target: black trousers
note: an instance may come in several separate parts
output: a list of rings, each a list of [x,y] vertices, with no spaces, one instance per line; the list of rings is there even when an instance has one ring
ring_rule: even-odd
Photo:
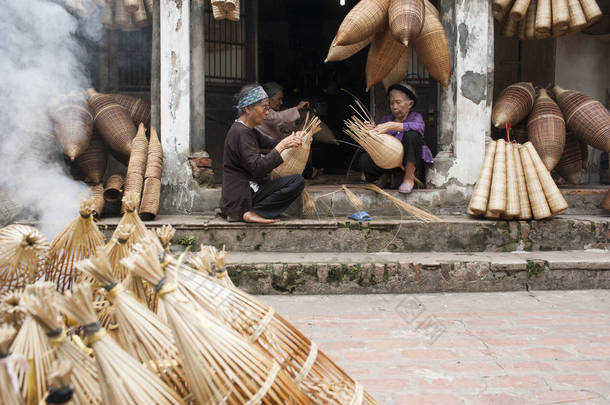
[[[272,180],[267,180],[259,184],[259,188],[257,192],[253,192],[252,197],[252,211],[265,218],[277,218],[300,196],[304,188],[304,178],[300,175],[291,175]]]
[[[404,134],[401,142],[404,150],[403,165],[407,163],[413,163],[416,167],[416,176],[421,179],[424,171],[424,162],[422,158],[422,147],[423,143],[420,134],[414,131],[409,131]],[[393,169],[384,169],[377,166],[369,154],[365,152],[360,156],[359,161],[360,166],[364,173],[367,182],[375,182],[383,173],[393,173],[400,170],[399,168]]]

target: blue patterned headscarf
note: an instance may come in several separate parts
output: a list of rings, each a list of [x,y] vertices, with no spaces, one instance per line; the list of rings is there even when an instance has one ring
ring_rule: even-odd
[[[239,99],[238,104],[236,107],[240,112],[244,110],[245,107],[252,105],[261,101],[268,98],[268,96],[262,86],[257,86],[251,90]]]

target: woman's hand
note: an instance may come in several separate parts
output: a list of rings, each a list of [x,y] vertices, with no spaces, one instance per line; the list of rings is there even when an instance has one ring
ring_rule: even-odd
[[[380,124],[370,131],[375,134],[382,134],[387,133],[391,131],[403,131],[404,127],[402,122],[395,122],[392,121],[381,124]]]
[[[280,153],[288,149],[296,147],[301,146],[302,142],[302,132],[293,133],[280,141],[275,148]]]
[[[307,101],[300,101],[296,107],[298,110],[302,110],[304,108],[309,106],[309,102]]]
[[[370,131],[371,131],[375,128],[375,124],[374,122],[364,121],[363,123],[366,129]]]

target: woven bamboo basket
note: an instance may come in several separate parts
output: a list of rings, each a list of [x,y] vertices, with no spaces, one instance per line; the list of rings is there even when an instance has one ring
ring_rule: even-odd
[[[506,23],[503,30],[502,35],[509,38],[515,37],[519,28],[519,21],[515,19],[509,18]]]
[[[527,191],[531,207],[533,218],[539,220],[548,218],[552,215],[550,209],[535,168],[530,154],[525,146],[521,145],[519,149],[523,171],[525,176]]]
[[[514,154],[514,147],[519,147],[519,145],[514,145],[511,143],[506,143],[506,209],[504,215],[507,218],[513,218],[517,217],[521,214],[520,203],[518,176]]]
[[[395,39],[401,43],[407,48],[422,30],[425,12],[425,6],[422,0],[390,0],[388,13],[390,30]]]
[[[568,32],[570,24],[570,15],[568,3],[568,0],[552,0],[552,31],[554,36],[564,35]]]
[[[596,0],[580,0],[581,5],[584,13],[587,20],[587,25],[589,26],[594,24],[601,19],[603,14]]]
[[[566,138],[566,128],[564,119],[561,110],[557,105],[549,96],[545,89],[541,89],[532,111],[527,122],[528,136],[545,165],[549,171],[553,169],[559,161],[564,150]]]
[[[487,210],[494,214],[504,214],[506,210],[506,205],[507,201],[506,194],[507,187],[506,158],[506,142],[501,139],[497,141],[496,151],[494,157],[493,173],[492,174],[489,198]]]
[[[314,141],[327,144],[338,145],[339,143],[334,133],[324,122],[320,121],[319,128],[320,126],[320,130],[314,133],[313,136]]]
[[[371,43],[373,37],[370,37],[363,40],[354,44],[345,46],[340,46],[336,44],[336,36],[330,45],[328,53],[325,62],[337,61],[341,61],[346,59],[357,53],[363,49]]]
[[[212,6],[213,16],[215,20],[229,19],[231,21],[239,21],[240,17],[240,0],[231,0],[222,2],[218,1],[212,2]]]
[[[520,21],[524,18],[530,6],[531,2],[535,2],[537,0],[515,0],[510,12],[509,17],[512,19]]]
[[[145,180],[139,212],[139,216],[144,220],[153,220],[158,213],[161,190],[161,182],[158,178],[150,177]]]
[[[424,23],[420,34],[413,44],[414,49],[418,57],[425,66],[430,75],[441,83],[446,90],[448,87],[451,70],[451,58],[447,39],[445,31],[440,21],[438,11],[428,0],[424,0],[426,8]]]
[[[579,0],[568,0],[569,13],[570,17],[569,31],[573,33],[579,31],[587,25],[587,20],[585,16]]]
[[[508,86],[503,90],[494,104],[492,112],[492,122],[495,127],[502,128],[507,124],[517,125],[520,122],[529,114],[534,104],[536,96],[535,90],[531,83],[520,82]]]
[[[605,195],[605,196],[600,206],[603,209],[607,211],[610,211],[610,187],[609,189]]]
[[[606,152],[610,152],[610,112],[599,102],[588,96],[573,90],[565,90],[556,85],[552,90],[563,114],[565,118],[567,127],[571,131],[582,140],[595,148],[602,150]]]
[[[558,163],[555,168],[555,171],[568,182],[574,185],[578,185],[579,184],[583,166],[583,157],[582,150],[588,147],[574,135],[570,131],[566,135],[566,144],[562,155]]]
[[[387,30],[383,30],[376,34],[370,46],[366,64],[366,90],[369,91],[371,87],[378,83],[391,72],[402,56],[407,49],[406,47],[395,39],[391,32]]]
[[[90,188],[92,195],[91,199],[92,203],[92,212],[95,217],[100,217],[102,213],[104,207],[105,201],[103,196],[104,192],[104,188],[102,184],[95,185],[91,185]]]
[[[9,356],[11,355],[10,348],[18,331],[13,326],[6,324],[0,324],[0,352],[2,355],[0,365],[0,403],[7,405],[24,405],[23,399],[19,394],[18,387],[14,385],[14,370],[13,361]]]
[[[122,1],[125,11],[132,13],[136,12],[138,9],[138,0],[117,0],[118,1]]]
[[[59,105],[50,112],[57,140],[66,156],[72,161],[86,150],[91,140],[93,129],[93,118],[90,112],[85,99],[77,95],[70,95],[63,98]]]
[[[536,38],[540,39],[549,37],[551,35],[552,25],[552,7],[551,0],[538,0],[536,15],[535,29],[536,33]]]
[[[89,104],[93,114],[95,126],[102,137],[110,148],[123,155],[129,156],[131,152],[131,143],[136,134],[136,128],[128,114],[124,108],[114,101],[113,96],[97,93],[94,89],[89,89]]]
[[[148,147],[149,142],[146,137],[146,129],[144,124],[140,123],[138,129],[136,136],[132,142],[131,153],[127,170],[127,174],[134,173],[144,176],[147,167]]]
[[[143,100],[139,98],[133,97],[128,95],[118,94],[112,94],[113,99],[120,105],[125,108],[128,112],[134,123],[137,127],[142,122],[146,128],[150,127],[151,113],[151,108],[150,104]]]
[[[301,136],[302,144],[298,147],[292,148],[282,151],[281,155],[284,162],[270,172],[270,178],[277,178],[295,174],[302,174],[308,159],[311,147],[313,133],[318,131],[320,121],[318,117],[314,116],[310,117],[308,112],[303,124],[302,130],[296,133]]]
[[[162,175],[163,165],[163,154],[162,145],[159,140],[157,133],[153,126],[150,130],[150,137],[149,141],[147,161],[146,165],[145,178],[149,178],[152,177],[160,180]]]
[[[493,167],[497,144],[496,140],[489,143],[486,151],[479,177],[475,185],[468,209],[475,215],[483,215],[487,210]]]
[[[32,283],[40,277],[50,248],[48,241],[37,229],[27,226],[14,224],[0,229],[0,294],[10,291],[22,291],[27,285]]]
[[[536,32],[535,27],[537,7],[537,0],[533,0],[530,2],[530,6],[525,17],[526,24],[525,31],[525,40],[534,40],[536,37]]]
[[[523,119],[520,123],[515,126],[511,128],[510,136],[512,141],[514,141],[520,144],[524,144],[529,140],[527,126],[527,120]],[[502,131],[506,130],[503,127]]]
[[[387,16],[390,3],[390,0],[362,0],[355,5],[345,17],[337,31],[336,40],[337,45],[343,46],[355,44],[371,37],[379,31],[387,28],[388,21]]]
[[[519,196],[520,212],[518,218],[521,220],[528,220],[532,218],[532,213],[527,188],[525,176],[523,168],[519,151],[519,145],[514,145],[513,150],[515,163],[517,174],[517,179]]]
[[[85,152],[76,158],[76,162],[83,172],[89,179],[92,183],[97,184],[101,182],[105,172],[107,163],[107,151],[106,146],[102,138],[96,134],[94,134],[88,147]]]
[[[103,26],[110,30],[115,29],[114,20],[114,10],[113,8],[114,0],[105,0],[104,6],[102,7],[102,11],[100,19]]]
[[[563,212],[568,208],[568,204],[551,176],[551,172],[545,167],[543,163],[531,142],[528,142],[523,145],[528,150],[537,175],[550,208],[553,215],[561,214]]]
[[[123,193],[124,179],[123,175],[116,173],[108,178],[105,186],[103,196],[105,201],[112,203],[120,201],[121,197]]]
[[[346,127],[343,131],[361,145],[371,157],[376,165],[384,169],[389,169],[401,167],[404,155],[404,149],[401,142],[393,136],[386,134],[374,134],[367,130],[362,119],[352,116],[351,119],[344,121]],[[372,118],[367,121],[372,122]]]
[[[501,1],[492,3],[492,13],[494,17],[498,22],[502,23],[504,20],[506,15],[509,13],[514,0],[510,0],[506,1],[502,0]],[[495,10],[494,8],[495,5]]]
[[[403,53],[398,61],[394,66],[390,72],[384,77],[382,81],[384,86],[386,90],[393,84],[401,82],[407,74],[408,69],[410,61],[411,47],[407,47],[407,49]]]
[[[11,222],[19,213],[23,208],[11,198],[10,194],[4,190],[0,189],[0,226],[3,226]]]
[[[129,30],[134,27],[133,22],[132,15],[125,7],[124,1],[120,0],[115,0],[114,15],[114,23],[115,27],[125,30]]]
[[[135,26],[139,28],[142,28],[147,26],[150,24],[149,19],[143,0],[138,0],[138,10],[134,12],[133,13],[133,21]]]

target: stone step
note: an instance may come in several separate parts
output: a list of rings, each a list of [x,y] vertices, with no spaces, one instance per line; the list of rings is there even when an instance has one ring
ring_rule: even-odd
[[[595,249],[557,252],[512,252],[508,253],[486,252],[461,253],[443,252],[419,253],[300,253],[228,252],[227,259],[229,275],[237,286],[255,294],[274,294],[283,293],[306,294],[424,293],[437,292],[473,292],[564,289],[568,290],[610,288],[610,255],[608,251]]]
[[[510,252],[516,250],[537,251],[580,250],[590,248],[610,248],[610,215],[600,216],[578,216],[562,215],[552,219],[543,221],[499,221],[475,219],[464,216],[442,216],[440,222],[423,223],[413,219],[403,219],[376,217],[370,222],[357,222],[342,218],[300,219],[286,220],[270,225],[231,223],[219,218],[192,216],[160,216],[154,221],[147,222],[147,226],[156,228],[169,223],[177,229],[175,243],[223,245],[230,251],[293,252],[307,251],[316,252],[424,252],[437,251],[460,252]],[[106,218],[101,221],[108,237],[114,229],[120,218]]]

